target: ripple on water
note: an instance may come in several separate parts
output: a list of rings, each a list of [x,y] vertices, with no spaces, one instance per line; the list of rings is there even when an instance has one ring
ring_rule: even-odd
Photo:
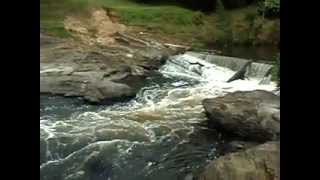
[[[271,91],[275,88],[274,84],[260,85],[258,79],[239,80],[228,83],[224,81],[235,73],[228,69],[220,67],[192,58],[192,62],[200,62],[205,65],[204,68],[189,68],[184,62],[183,66],[179,66],[179,62],[190,60],[190,56],[183,56],[178,62],[169,62],[159,70],[165,76],[157,75],[147,80],[146,87],[142,88],[135,98],[129,101],[102,106],[85,105],[81,99],[64,98],[60,97],[40,96],[40,138],[46,151],[46,157],[40,167],[40,175],[42,180],[48,180],[71,179],[77,177],[81,179],[102,177],[106,179],[110,178],[114,180],[138,180],[151,179],[156,180],[189,178],[205,165],[209,160],[218,156],[217,150],[220,140],[219,135],[215,132],[209,130],[201,124],[207,120],[201,103],[204,98],[216,97],[239,90],[247,90],[262,89]]]

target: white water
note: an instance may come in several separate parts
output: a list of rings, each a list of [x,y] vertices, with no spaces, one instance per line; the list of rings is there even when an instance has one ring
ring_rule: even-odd
[[[169,61],[160,71],[166,76],[184,76],[189,78],[191,77],[201,82],[193,87],[184,90],[189,92],[189,96],[185,98],[196,99],[200,101],[204,98],[209,98],[223,95],[228,92],[241,91],[261,90],[272,91],[276,89],[276,85],[273,81],[268,84],[260,84],[261,76],[257,76],[260,78],[249,77],[251,78],[243,80],[237,80],[229,83],[225,82],[236,72],[227,68],[208,63],[207,61],[203,60],[187,54],[183,54],[185,55],[178,56]],[[181,72],[179,66],[180,64],[189,70],[185,74],[185,71]],[[186,66],[187,62],[195,63],[199,63],[205,66],[200,67],[199,65],[187,65]],[[178,91],[181,89],[177,88],[171,91]],[[194,72],[195,68],[198,74],[197,76]],[[179,99],[175,99],[175,103]],[[263,71],[263,69],[260,70]]]
[[[230,69],[213,64],[189,54],[179,55],[180,56],[171,57],[168,61],[159,71],[166,79],[171,81],[165,82],[153,81],[139,92],[136,98],[126,103],[118,103],[111,106],[107,106],[100,110],[88,111],[82,112],[80,108],[69,116],[62,118],[47,116],[40,117],[40,128],[42,132],[42,137],[48,142],[50,141],[57,142],[57,145],[48,143],[47,150],[48,160],[52,160],[41,165],[41,169],[47,167],[56,162],[64,162],[68,159],[72,159],[85,149],[89,149],[94,144],[101,142],[111,142],[124,143],[124,149],[113,153],[118,154],[117,158],[109,161],[120,163],[124,157],[123,163],[129,164],[126,170],[131,179],[141,179],[150,174],[154,174],[151,177],[160,179],[172,177],[174,173],[169,176],[163,174],[159,175],[162,170],[169,174],[166,169],[172,166],[176,167],[180,172],[189,173],[190,169],[198,167],[204,163],[209,152],[209,146],[212,142],[204,142],[202,147],[195,146],[190,150],[186,152],[180,152],[180,146],[186,146],[191,141],[190,136],[198,133],[199,127],[195,125],[206,120],[203,107],[201,103],[204,98],[211,98],[223,95],[230,92],[238,91],[263,90],[272,91],[276,88],[275,83],[265,84],[260,84],[261,78],[250,77],[249,79],[241,80],[237,80],[230,83],[225,82],[236,72]],[[143,151],[152,151],[154,157],[160,162],[160,166],[154,167],[149,166],[155,162],[148,161],[135,166],[136,161],[130,161],[133,155],[129,153],[132,149],[133,145],[146,147]],[[190,160],[189,165],[187,166],[171,162],[173,158],[176,159],[179,154],[191,158],[193,152],[200,148],[199,152],[202,152],[201,160]],[[141,175],[133,176],[131,171],[141,171]],[[156,148],[159,144],[161,148],[167,143],[171,144],[166,149]],[[203,141],[202,138],[196,140]],[[79,158],[81,162],[85,160]],[[258,73],[265,70],[261,69]],[[79,143],[79,145],[71,145]],[[82,141],[86,142],[81,144]]]

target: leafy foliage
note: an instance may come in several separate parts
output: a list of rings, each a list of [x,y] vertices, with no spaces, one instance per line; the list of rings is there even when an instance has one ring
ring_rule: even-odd
[[[242,7],[251,3],[253,1],[247,0],[223,0],[222,3],[224,4],[225,8],[229,9]]]
[[[259,2],[258,11],[260,14],[266,17],[272,18],[273,17],[279,17],[280,15],[280,0],[264,0]]]
[[[214,34],[216,37],[220,37],[218,41],[221,41],[227,44],[231,43],[232,41],[231,17],[230,17],[228,13],[226,13],[224,5],[222,1],[223,0],[218,0],[217,5],[217,9],[216,11],[217,15],[216,28]],[[221,42],[217,42],[219,43]]]
[[[276,81],[278,86],[280,87],[280,54],[278,54],[276,58],[275,64],[272,70],[272,80]]]
[[[270,20],[272,19],[266,19],[258,15],[256,10],[256,6],[248,6],[248,7],[239,9],[229,10],[217,8],[216,12],[208,18],[207,17],[203,27],[198,29],[198,36],[200,40],[206,44],[211,46],[218,45],[246,45],[250,46],[255,45],[267,45],[265,44],[274,45],[279,42],[280,36],[279,19]]]

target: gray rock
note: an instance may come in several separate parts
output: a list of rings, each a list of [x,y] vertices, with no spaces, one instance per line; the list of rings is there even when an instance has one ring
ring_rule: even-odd
[[[128,149],[133,144],[126,141],[115,140],[113,141],[109,141],[99,142],[93,143],[77,151],[76,151],[64,158],[56,161],[50,161],[40,166],[40,180],[75,180],[81,179],[86,180],[103,178],[96,175],[104,174],[103,179],[108,179],[111,174],[112,166],[109,162],[114,162],[115,160],[120,158],[122,154],[119,147],[123,147],[124,149]],[[117,170],[121,170],[120,166]]]
[[[252,61],[249,61],[245,63],[240,69],[241,70],[239,70],[226,82],[231,82],[239,79],[243,79],[241,80],[245,79],[245,75],[249,66],[252,64]]]
[[[206,168],[204,172],[200,175],[199,180],[280,180],[280,142],[269,142],[264,144],[251,148],[245,151],[234,153],[229,154],[225,156],[220,157],[217,159],[212,161]]]
[[[41,164],[47,161],[47,145],[46,141],[42,138],[40,138],[40,164]]]
[[[204,107],[209,118],[209,123],[215,128],[228,135],[237,136],[244,140],[263,142],[271,140],[276,140],[280,138],[280,98],[272,93],[270,92],[259,90],[246,92],[236,92],[225,95],[226,96],[210,99],[205,99],[203,102]]]
[[[145,78],[162,64],[164,63],[164,59],[171,53],[168,49],[156,49],[149,47],[137,49],[136,47],[96,47],[90,47],[79,42],[69,41],[71,42],[59,41],[47,35],[40,34],[40,93],[63,95],[64,96],[80,96],[91,102],[99,103],[109,99],[130,97],[134,96],[143,85]],[[128,58],[127,55],[129,51],[133,58]]]
[[[222,148],[222,154],[226,154],[236,152],[245,150],[253,147],[258,145],[258,143],[254,142],[237,141],[233,141],[223,145]]]
[[[68,180],[84,180],[89,179],[85,176],[85,172],[83,171],[79,171],[73,174],[68,175],[65,179]]]
[[[84,134],[82,135],[60,135],[55,137],[49,138],[46,141],[46,143],[48,147],[48,149],[53,157],[53,158],[57,158],[57,156],[60,158],[64,158],[71,154],[72,153],[80,149],[85,147],[91,143],[93,143],[95,141],[95,137]]]

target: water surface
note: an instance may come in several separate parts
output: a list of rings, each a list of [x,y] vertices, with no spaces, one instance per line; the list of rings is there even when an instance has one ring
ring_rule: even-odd
[[[205,98],[215,97],[239,90],[247,90],[262,89],[270,91],[275,89],[275,83],[260,85],[261,79],[253,77],[245,80],[239,80],[229,83],[225,83],[235,72],[230,69],[214,65],[195,57],[188,55],[182,55],[172,58],[153,76],[148,78],[145,86],[140,91],[135,98],[125,102],[118,102],[110,105],[98,106],[85,104],[80,98],[71,98],[40,96],[40,140],[42,144],[40,156],[42,160],[40,164],[40,179],[52,180],[67,179],[75,176],[88,177],[93,180],[103,179],[122,180],[178,180],[197,175],[209,161],[219,156],[219,146],[223,140],[218,133],[213,130],[208,129],[206,125],[207,119],[201,102]],[[202,64],[201,66],[195,64],[195,62]]]

